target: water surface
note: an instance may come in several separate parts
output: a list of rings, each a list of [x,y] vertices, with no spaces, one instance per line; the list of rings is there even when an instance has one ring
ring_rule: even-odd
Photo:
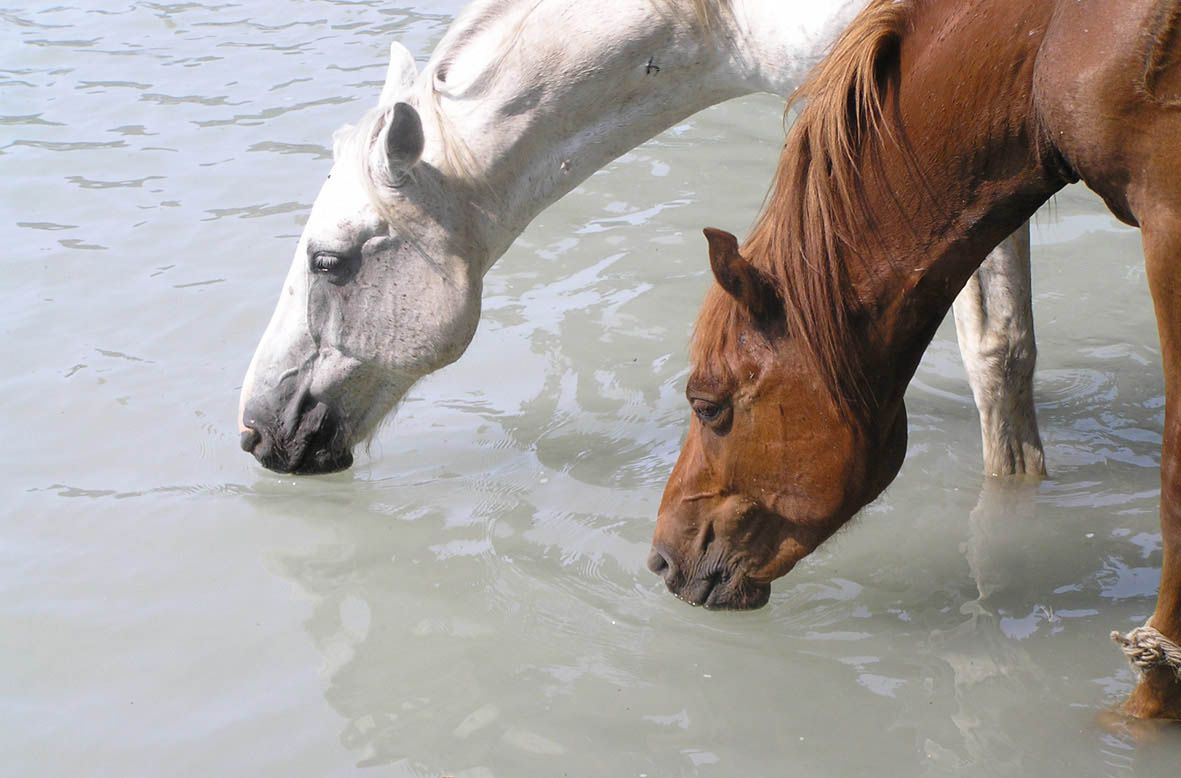
[[[643,566],[657,504],[687,419],[683,391],[688,331],[707,281],[702,225],[745,231],[759,207],[781,139],[780,102],[762,96],[708,111],[621,159],[540,217],[487,278],[484,322],[467,356],[420,386],[352,472],[301,479],[267,473],[236,448],[236,390],[271,310],[309,204],[330,164],[330,134],[377,99],[389,40],[399,38],[424,62],[460,2],[67,3],[0,10],[0,156],[6,275],[0,319],[5,345],[0,583],[0,773],[16,776],[340,776],[586,776],[1176,776],[1181,738],[1175,730],[1146,741],[1106,733],[1095,720],[1128,692],[1134,679],[1106,635],[1144,622],[1159,580],[1158,469],[1164,385],[1137,233],[1117,224],[1087,191],[1071,188],[1040,214],[1034,231],[1039,410],[1052,478],[1041,484],[984,483],[974,409],[947,322],[912,386],[910,456],[896,484],[851,527],[775,587],[769,607],[750,614],[709,613],[677,602]]]

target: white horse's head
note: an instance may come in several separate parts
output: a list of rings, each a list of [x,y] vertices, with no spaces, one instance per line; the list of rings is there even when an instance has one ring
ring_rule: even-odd
[[[452,180],[443,196],[444,173],[422,159],[426,142],[422,118],[410,101],[417,68],[407,49],[394,43],[387,80],[378,106],[355,127],[338,131],[334,145],[334,165],[313,206],[274,313],[253,358],[243,384],[239,412],[242,447],[270,469],[281,472],[316,473],[340,470],[352,464],[352,448],[369,436],[418,379],[458,359],[470,341],[479,320],[482,265],[473,259],[471,225],[478,220],[468,199]]]

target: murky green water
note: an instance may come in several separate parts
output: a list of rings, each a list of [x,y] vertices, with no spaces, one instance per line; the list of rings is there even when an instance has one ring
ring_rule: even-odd
[[[351,473],[301,480],[265,472],[237,448],[236,389],[269,314],[310,201],[329,165],[330,133],[375,101],[392,37],[424,59],[461,3],[294,2],[230,4],[74,4],[0,9],[0,168],[3,172],[3,472],[0,489],[0,774],[16,776],[328,776],[364,774],[400,776],[1175,776],[1181,763],[1181,732],[1166,732],[1148,743],[1105,733],[1094,720],[1128,691],[1133,678],[1105,634],[1140,624],[1153,608],[1161,546],[1156,516],[1163,384],[1137,234],[1117,225],[1088,193],[1071,189],[1040,215],[1035,233],[1040,415],[1053,478],[1038,486],[982,484],[977,426],[949,325],[931,349],[910,395],[911,456],[895,486],[854,525],[775,587],[769,608],[750,614],[710,613],[678,603],[643,566],[657,503],[687,417],[682,396],[688,331],[707,279],[701,225],[745,230],[759,206],[781,137],[778,101],[761,97],[705,113],[617,162],[541,217],[488,277],[484,321],[467,357],[421,386]]]

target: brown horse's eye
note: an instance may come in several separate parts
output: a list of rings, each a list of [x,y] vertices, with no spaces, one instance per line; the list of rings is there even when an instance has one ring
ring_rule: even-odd
[[[722,416],[726,406],[716,402],[699,398],[690,399],[691,406],[694,412],[703,423],[710,424],[717,422]]]

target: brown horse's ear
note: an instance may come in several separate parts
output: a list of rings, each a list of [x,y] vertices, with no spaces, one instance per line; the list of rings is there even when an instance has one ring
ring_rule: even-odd
[[[770,279],[740,254],[738,241],[735,236],[726,231],[707,227],[703,231],[709,245],[711,269],[719,285],[753,314],[756,319],[765,320],[782,314],[781,298]]]

